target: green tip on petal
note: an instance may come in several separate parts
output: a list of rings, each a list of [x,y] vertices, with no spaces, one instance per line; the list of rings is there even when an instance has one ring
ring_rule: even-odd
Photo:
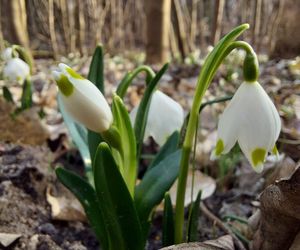
[[[85,79],[85,78],[81,76],[81,75],[76,72],[71,68],[68,67],[67,69],[66,67],[66,71],[70,74],[70,76],[76,79],[82,79],[80,80],[84,79]]]
[[[219,139],[217,142],[215,149],[215,155],[217,156],[221,155],[221,154],[224,150],[224,143],[222,139]]]
[[[60,75],[60,78],[57,80],[56,81],[59,89],[65,97],[66,96],[70,96],[73,92],[74,87],[73,86],[72,84],[65,75]]]
[[[262,148],[257,148],[252,152],[251,156],[254,167],[255,167],[259,166],[263,164],[266,156],[266,150]]]
[[[272,154],[277,155],[279,154],[278,150],[276,146],[275,144],[272,150]]]

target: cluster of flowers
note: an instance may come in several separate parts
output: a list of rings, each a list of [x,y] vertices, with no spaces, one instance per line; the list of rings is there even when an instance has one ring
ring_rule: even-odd
[[[245,155],[256,172],[261,172],[268,152],[278,154],[275,143],[278,138],[281,127],[281,123],[279,115],[272,101],[258,82],[243,82],[222,115],[219,121],[218,128],[218,138],[216,146],[212,153],[211,158],[214,159],[218,157],[222,154],[227,154],[237,141]],[[68,66],[64,64],[59,64],[59,71],[54,71],[53,74],[59,88],[61,97],[68,112],[72,115],[74,119],[83,124],[88,128],[96,132],[103,132],[109,129],[113,121],[113,119],[110,108],[104,97],[95,85],[75,72]],[[146,124],[145,139],[151,136],[161,146],[173,132],[181,129],[184,119],[184,112],[181,106],[172,99],[157,89],[153,95],[150,106],[147,125]],[[131,112],[130,116],[133,124],[138,107],[135,107]]]

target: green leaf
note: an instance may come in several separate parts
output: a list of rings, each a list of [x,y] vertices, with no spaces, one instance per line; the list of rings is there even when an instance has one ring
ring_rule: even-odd
[[[135,136],[133,130],[128,112],[121,98],[116,95],[113,97],[112,109],[114,120],[114,124],[117,128],[120,134],[121,138],[121,142],[122,152],[120,152],[122,157],[122,165],[124,176],[125,181],[130,192],[133,196],[136,180],[137,171],[136,144]]]
[[[4,99],[8,102],[14,103],[12,94],[11,93],[9,89],[5,86],[3,86],[3,95]]]
[[[139,250],[143,249],[144,245],[141,232],[141,228],[136,210],[133,201],[125,183],[119,171],[108,145],[104,142],[98,146],[93,167],[94,173],[96,191],[108,234],[109,240],[109,250]]]
[[[165,64],[161,69],[150,82],[147,86],[143,97],[142,98],[138,108],[134,126],[135,133],[137,145],[137,159],[139,159],[139,154],[140,156],[141,149],[143,142],[145,130],[146,125],[148,116],[148,112],[151,100],[152,95],[159,81],[168,68],[168,64]]]
[[[166,193],[165,195],[164,202],[163,221],[162,241],[162,243],[164,247],[169,246],[174,244],[174,217],[172,204],[171,199],[169,193]]]
[[[103,96],[105,94],[104,81],[104,65],[103,50],[102,45],[97,45],[93,55],[89,70],[88,79],[89,80],[96,85],[98,89],[102,92]],[[99,144],[104,141],[100,134],[90,130],[88,130],[88,148],[90,153],[90,157],[93,161]]]
[[[32,84],[30,79],[28,78],[27,77],[24,81],[22,90],[21,103],[21,109],[24,110],[29,108],[32,107]]]
[[[95,191],[91,185],[79,176],[69,171],[62,168],[58,168],[55,170],[58,178],[62,183],[65,186],[75,195],[82,205],[84,209],[88,219],[96,235],[100,242],[103,249],[108,249],[108,236],[106,232],[103,216],[100,210],[99,202]]]
[[[177,131],[175,131],[168,139],[164,145],[161,148],[151,163],[148,167],[148,170],[155,166],[170,154],[174,152],[175,152],[178,147],[179,137],[179,132]]]
[[[136,187],[135,192],[135,202],[141,223],[144,234],[147,234],[149,225],[148,221],[151,213],[154,207],[160,203],[164,197],[164,195],[170,188],[176,179],[178,175],[179,169],[179,163],[181,155],[181,150],[179,149],[174,152],[168,156],[158,164],[147,171],[140,184]]]
[[[103,96],[105,94],[104,90],[104,67],[103,50],[102,45],[97,45],[93,55],[89,70],[88,79],[96,85],[98,89],[102,92]]]
[[[74,143],[77,147],[83,160],[85,166],[85,170],[86,172],[90,172],[92,167],[91,163],[91,159],[89,149],[87,143],[87,132],[86,128],[82,125],[75,122],[65,109],[61,98],[59,94],[57,99],[59,108],[72,139]],[[89,180],[89,181],[92,185],[93,181],[94,180],[90,179]]]
[[[195,201],[196,202],[193,202],[191,206],[191,210],[188,222],[188,231],[187,235],[188,239],[188,242],[194,242],[199,240],[198,227],[198,221],[200,212],[199,208],[201,200],[201,190],[200,190]]]

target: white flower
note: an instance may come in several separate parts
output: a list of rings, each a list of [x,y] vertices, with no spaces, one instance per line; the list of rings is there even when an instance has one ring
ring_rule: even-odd
[[[59,93],[66,109],[71,116],[77,121],[81,123],[91,130],[100,133],[108,130],[113,122],[113,118],[111,110],[106,100],[102,94],[94,84],[77,73],[67,65],[61,63],[59,65],[60,71],[53,71],[53,74],[58,86],[60,93]]]
[[[2,53],[2,58],[4,61],[8,61],[8,60],[13,58],[13,49],[10,47],[6,48]]]
[[[263,169],[263,164],[266,158],[268,152],[278,154],[275,143],[278,138],[281,128],[281,121],[278,113],[272,101],[258,82],[243,82],[224,111],[220,118],[218,126],[218,138],[216,146],[212,154],[212,160],[222,154],[227,154],[238,140],[241,149],[249,161],[256,172],[261,172]]]
[[[161,147],[165,143],[168,137],[175,131],[179,131],[183,125],[184,119],[184,113],[183,109],[180,104],[175,101],[160,91],[157,90],[153,93],[150,105],[148,114],[148,118],[145,130],[145,134],[144,139],[146,139],[151,136]],[[130,116],[133,125],[135,120],[138,107],[138,105],[131,111]]]
[[[22,60],[18,58],[12,58],[10,59],[9,59],[3,69],[3,74],[4,78],[6,78],[12,81],[16,81],[20,83],[23,83],[27,76],[28,77],[30,74],[30,69],[29,65]]]

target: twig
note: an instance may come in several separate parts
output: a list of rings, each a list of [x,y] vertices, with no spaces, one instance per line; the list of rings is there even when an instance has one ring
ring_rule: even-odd
[[[224,224],[221,220],[210,211],[209,210],[203,202],[200,203],[200,208],[203,213],[206,217],[212,221],[221,229],[226,233],[230,235],[231,235],[234,240],[236,244],[239,248],[241,250],[246,250],[246,249],[243,244],[237,237],[230,229],[229,227]]]

